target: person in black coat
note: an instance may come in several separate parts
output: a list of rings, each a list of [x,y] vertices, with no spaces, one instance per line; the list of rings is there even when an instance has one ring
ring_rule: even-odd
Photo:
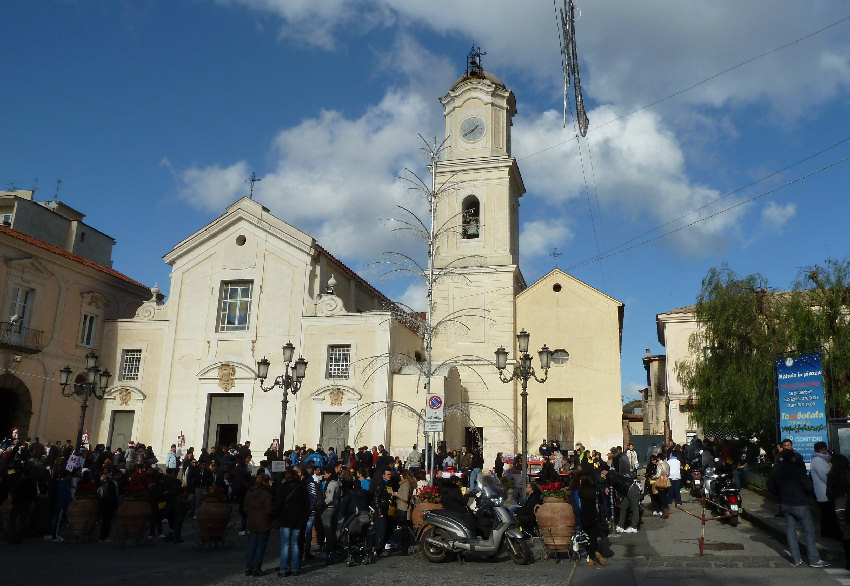
[[[441,503],[446,510],[463,513],[467,511],[466,500],[462,494],[460,477],[455,476],[451,476],[442,480],[439,490]]]
[[[819,559],[814,530],[814,526],[809,505],[809,498],[813,493],[811,482],[807,477],[802,458],[792,450],[783,445],[781,460],[774,465],[768,476],[768,490],[779,497],[780,509],[786,520],[786,532],[792,563],[797,566],[802,564],[796,528],[798,522],[802,527],[810,565],[814,567],[825,567],[829,564]]]
[[[580,503],[580,511],[577,519],[579,527],[588,535],[587,551],[590,565],[600,564],[607,565],[607,561],[599,552],[598,540],[603,537],[602,523],[597,500],[597,487],[596,476],[592,470],[585,470],[580,473],[573,475],[570,486],[573,490],[573,498],[577,498]]]
[[[524,503],[515,512],[515,516],[518,522],[523,529],[530,532],[537,523],[536,518],[536,510],[538,506],[542,504],[542,492],[537,482],[529,482],[526,487],[526,493],[527,497]]]
[[[281,550],[279,576],[297,575],[300,570],[300,564],[299,537],[301,529],[305,523],[305,518],[309,513],[308,499],[306,487],[292,470],[287,470],[284,474],[282,483],[276,492],[274,506],[274,515],[280,528]]]

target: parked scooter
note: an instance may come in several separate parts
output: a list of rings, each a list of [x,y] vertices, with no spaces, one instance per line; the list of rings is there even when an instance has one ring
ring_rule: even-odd
[[[682,476],[683,486],[689,490],[690,494],[694,497],[698,497],[702,495],[702,466],[701,459],[702,450],[697,454],[682,466]]]
[[[420,539],[421,552],[430,562],[439,563],[447,561],[451,554],[470,552],[491,557],[507,549],[513,562],[521,565],[528,564],[532,557],[530,546],[530,537],[521,531],[515,518],[508,508],[503,505],[504,492],[500,484],[493,477],[479,477],[479,486],[473,491],[475,510],[463,513],[439,509],[426,512],[423,517],[426,529]],[[489,534],[483,536],[479,535],[479,531]]]
[[[734,486],[731,474],[723,470],[718,466],[719,458],[715,458],[715,466],[706,468],[703,480],[704,493],[709,502],[709,506],[717,513],[724,514],[728,512],[733,515],[727,519],[731,526],[737,526],[742,505],[740,490]]]

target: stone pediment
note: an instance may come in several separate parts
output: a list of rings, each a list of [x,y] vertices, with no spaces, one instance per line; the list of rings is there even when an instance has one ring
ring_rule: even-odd
[[[256,379],[256,372],[252,367],[236,361],[219,361],[205,367],[196,374],[197,378],[201,380],[217,380],[219,387],[226,392],[232,389],[235,385],[237,380]]]
[[[318,403],[328,402],[331,406],[340,406],[344,404],[358,403],[363,396],[351,387],[337,385],[329,385],[319,389],[311,394],[309,397]]]
[[[128,405],[133,401],[143,401],[147,398],[145,393],[140,390],[139,388],[126,385],[115,387],[107,391],[104,396],[104,400],[113,400],[117,402],[119,406]]]
[[[24,258],[12,259],[7,259],[7,264],[10,268],[14,267],[22,273],[24,281],[28,277],[34,277],[39,278],[55,276],[40,260],[34,257],[29,256]]]

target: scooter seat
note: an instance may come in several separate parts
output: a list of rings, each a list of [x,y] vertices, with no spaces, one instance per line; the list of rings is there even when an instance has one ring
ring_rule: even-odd
[[[430,511],[430,513],[453,519],[462,525],[473,537],[476,533],[476,529],[474,516],[469,512],[463,511],[463,512],[444,509],[438,509],[436,510]]]

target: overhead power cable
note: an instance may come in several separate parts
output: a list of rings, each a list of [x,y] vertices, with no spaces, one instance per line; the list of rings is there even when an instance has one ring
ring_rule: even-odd
[[[850,155],[845,157],[769,190],[725,208],[714,213],[658,235],[641,241],[625,248],[619,248],[607,253],[593,257],[567,268],[566,271],[570,271],[595,262],[618,255],[671,235],[717,216],[752,202],[765,196],[783,189],[829,169],[850,160]]]

